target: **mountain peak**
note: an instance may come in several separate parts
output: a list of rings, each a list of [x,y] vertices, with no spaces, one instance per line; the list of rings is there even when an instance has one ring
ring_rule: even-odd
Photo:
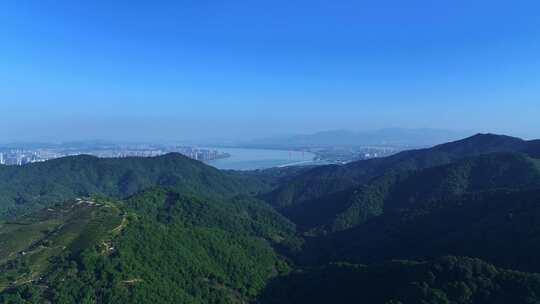
[[[468,138],[469,139],[509,139],[518,140],[522,141],[519,138],[510,136],[492,133],[478,133]]]
[[[465,149],[469,150],[470,149],[476,150],[483,153],[502,152],[515,151],[520,150],[525,141],[520,138],[489,133],[479,133],[467,138],[437,146],[433,149],[446,151],[448,152]]]

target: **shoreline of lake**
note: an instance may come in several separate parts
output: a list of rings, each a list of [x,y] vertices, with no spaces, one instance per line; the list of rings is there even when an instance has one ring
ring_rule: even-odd
[[[207,164],[222,170],[250,170],[265,169],[277,167],[284,167],[298,165],[308,165],[316,162],[316,154],[310,152],[269,149],[234,148],[233,148],[205,147],[205,148],[217,150],[229,154],[230,157],[207,161]]]

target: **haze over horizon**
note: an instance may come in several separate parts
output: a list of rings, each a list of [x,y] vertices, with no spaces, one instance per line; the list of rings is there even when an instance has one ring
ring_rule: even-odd
[[[533,138],[540,134],[540,59],[540,23],[538,2],[526,1],[501,2],[460,0],[435,5],[428,1],[359,1],[230,1],[226,3],[191,1],[158,1],[151,4],[141,1],[20,1],[0,4],[0,66],[0,142],[21,141],[62,141],[95,139],[137,141],[158,141],[208,139],[253,139],[281,134],[310,133],[333,129],[372,130],[391,127],[470,130]]]

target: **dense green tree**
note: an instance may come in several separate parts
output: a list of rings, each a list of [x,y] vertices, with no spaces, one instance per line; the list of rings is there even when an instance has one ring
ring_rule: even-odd
[[[134,194],[139,191],[156,186],[167,186],[183,192],[211,197],[228,197],[243,193],[255,193],[269,187],[273,182],[273,178],[268,176],[257,178],[252,174],[240,174],[233,172],[221,171],[181,155],[173,153],[158,157],[148,158],[133,157],[116,159],[112,158],[100,158],[89,156],[78,156],[61,158],[41,163],[36,163],[23,166],[0,166],[0,218],[20,214],[28,209],[33,210],[57,202],[77,197],[99,194],[117,198],[124,198]]]
[[[260,303],[328,303],[415,304],[419,303],[432,304],[471,304],[540,303],[540,275],[523,273],[501,269],[477,259],[449,256],[425,262],[396,261],[370,266],[363,266],[343,263],[298,270],[286,276],[281,276],[274,279],[260,298]]]
[[[499,189],[512,189],[516,190],[540,187],[540,169],[538,160],[531,158],[519,153],[496,153],[464,159],[451,164],[420,170],[393,172],[387,173],[360,186],[355,187],[314,200],[290,206],[279,210],[297,224],[301,229],[315,233],[340,231],[354,227],[373,217],[381,215],[385,212],[410,209],[426,203],[474,192]]]

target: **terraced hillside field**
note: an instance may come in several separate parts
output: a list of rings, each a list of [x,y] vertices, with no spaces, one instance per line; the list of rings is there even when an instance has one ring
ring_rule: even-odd
[[[107,242],[125,225],[124,213],[115,205],[107,202],[88,199],[76,199],[65,203],[58,204],[18,219],[0,224],[0,291],[10,287],[17,286],[24,283],[39,281],[47,270],[53,258],[61,255],[64,251],[73,253],[81,250],[93,244],[101,244],[105,252],[111,249]]]

